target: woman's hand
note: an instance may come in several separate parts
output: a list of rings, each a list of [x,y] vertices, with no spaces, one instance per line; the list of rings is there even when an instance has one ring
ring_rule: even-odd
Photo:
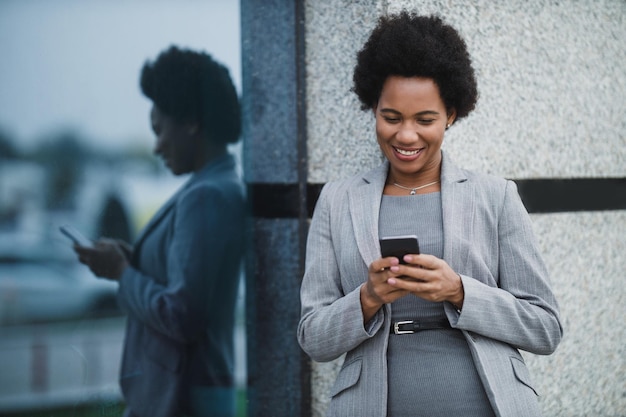
[[[132,254],[133,250],[133,246],[125,241],[120,239],[115,239],[115,241],[123,252],[127,260],[130,261]]]
[[[73,250],[78,254],[80,262],[88,266],[96,276],[113,280],[119,280],[124,270],[129,264],[126,253],[128,248],[124,247],[116,240],[105,238],[96,241],[93,248],[84,247],[75,245]]]
[[[394,275],[387,280],[388,285],[399,290],[410,292],[416,296],[429,301],[436,302],[448,301],[461,310],[464,299],[464,292],[461,278],[444,260],[431,255],[421,254],[419,255],[407,255],[403,258],[407,265],[395,265],[390,267],[390,270]]]
[[[400,274],[393,272],[393,268],[398,266],[399,262],[397,258],[393,257],[388,257],[379,259],[371,263],[369,267],[367,282],[361,286],[360,293],[361,304],[364,317],[364,323],[368,322],[384,304],[392,302],[408,294],[408,291],[402,289],[396,286],[389,285],[388,280],[391,278],[395,278]]]

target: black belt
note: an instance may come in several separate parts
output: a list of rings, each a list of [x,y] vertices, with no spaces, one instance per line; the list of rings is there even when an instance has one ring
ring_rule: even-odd
[[[433,320],[429,321],[425,320],[409,320],[392,322],[390,333],[399,335],[406,334],[411,334],[420,331],[424,330],[441,329],[447,329],[452,327],[447,319],[443,319],[441,320]]]

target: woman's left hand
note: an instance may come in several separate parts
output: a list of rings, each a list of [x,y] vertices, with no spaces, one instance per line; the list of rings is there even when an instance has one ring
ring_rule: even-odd
[[[464,293],[462,281],[460,277],[444,260],[431,255],[421,254],[417,255],[405,255],[404,260],[408,264],[392,266],[389,270],[400,275],[397,277],[388,279],[387,283],[392,286],[408,291],[416,296],[429,301],[436,302],[448,301],[460,309],[462,307],[464,299]]]
[[[95,244],[93,248],[74,246],[74,250],[78,254],[80,262],[88,266],[95,275],[102,278],[106,278],[112,280],[119,280],[125,268],[129,265],[125,248],[120,245],[120,243],[112,239],[104,238],[100,238]]]

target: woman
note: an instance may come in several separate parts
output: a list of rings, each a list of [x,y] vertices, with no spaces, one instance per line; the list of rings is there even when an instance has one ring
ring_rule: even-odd
[[[547,272],[531,229],[531,223],[513,182],[460,169],[440,150],[446,129],[473,110],[477,97],[476,83],[467,47],[456,31],[436,17],[424,17],[404,12],[396,16],[382,17],[358,56],[354,77],[354,89],[364,110],[371,110],[375,117],[375,132],[386,162],[371,171],[343,181],[328,183],[321,193],[311,223],[307,245],[305,273],[301,289],[302,314],[297,333],[301,347],[316,361],[330,361],[347,354],[331,393],[329,416],[539,416],[540,412],[535,392],[519,349],[539,354],[552,354],[562,337],[557,303],[549,285]],[[381,258],[379,237],[417,234],[421,253],[410,253],[401,260],[395,257]]]
[[[233,337],[235,305],[244,238],[244,193],[235,169],[235,160],[227,151],[227,144],[238,140],[240,131],[240,111],[238,98],[227,69],[204,53],[171,47],[159,55],[155,62],[144,64],[141,76],[141,90],[152,101],[151,124],[157,138],[155,150],[175,176],[191,172],[191,177],[157,213],[145,228],[133,248],[112,239],[98,239],[94,249],[75,246],[80,259],[98,276],[119,282],[118,301],[128,317],[120,380],[122,391],[127,407],[125,416],[157,417],[188,416],[233,416],[235,412],[234,364]]]

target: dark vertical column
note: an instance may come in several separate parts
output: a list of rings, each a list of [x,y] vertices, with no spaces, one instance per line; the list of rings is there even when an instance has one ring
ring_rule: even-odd
[[[306,124],[304,86],[304,17],[302,0],[241,0],[242,28],[242,67],[244,124],[243,135],[243,163],[251,207],[249,251],[246,262],[246,279],[248,395],[248,415],[261,417],[270,416],[310,416],[310,362],[298,346],[296,332],[299,315],[299,288],[303,270],[304,250],[307,229],[306,190]]]

